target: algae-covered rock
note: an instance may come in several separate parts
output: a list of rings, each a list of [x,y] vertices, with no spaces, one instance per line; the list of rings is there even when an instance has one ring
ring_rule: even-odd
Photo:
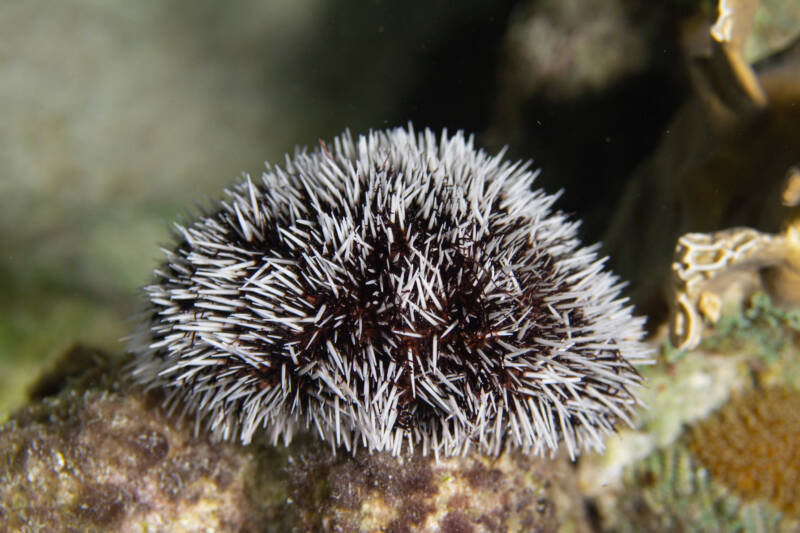
[[[258,525],[263,516],[259,505],[249,501],[245,483],[250,462],[248,454],[228,445],[211,444],[194,438],[186,428],[172,426],[141,399],[109,391],[70,391],[53,398],[48,398],[17,413],[0,431],[0,518],[13,530],[46,531],[184,531],[217,530],[259,531]]]
[[[568,490],[572,476],[568,463],[528,457],[518,454],[506,454],[493,461],[475,454],[437,462],[429,457],[396,458],[384,453],[356,456],[333,456],[325,449],[316,449],[290,456],[288,464],[289,501],[301,518],[301,522],[316,531],[431,531],[457,532],[466,531],[557,531],[559,524],[567,524],[580,531],[580,523],[564,514],[578,514],[574,490]],[[572,501],[566,500],[568,494],[573,496]]]
[[[573,531],[586,530],[571,465],[564,458],[548,459],[507,453],[493,460],[476,453],[437,462],[432,456],[393,457],[386,454],[334,454],[328,445],[311,436],[298,438],[289,448],[259,443],[247,447],[208,440],[204,431],[160,409],[160,399],[117,381],[119,361],[87,348],[75,348],[67,357],[90,364],[89,369],[63,362],[35,387],[34,400],[0,428],[0,521],[13,531],[253,531],[279,532],[288,531],[431,531],[454,532],[509,531],[556,531],[560,526]]]
[[[794,532],[800,528],[800,488],[797,481],[800,474],[797,451],[800,392],[783,387],[769,387],[734,394],[723,407],[703,419],[688,426],[680,438],[671,444],[655,451],[625,470],[622,488],[615,496],[615,509],[606,515],[612,519],[606,525],[619,532],[708,531],[731,532]]]
[[[797,460],[797,403],[800,396],[800,315],[797,310],[777,308],[765,293],[757,293],[740,306],[725,307],[717,323],[705,322],[705,335],[694,350],[676,350],[664,339],[657,365],[642,371],[648,385],[642,398],[648,409],[642,413],[638,429],[624,431],[609,441],[606,455],[592,457],[580,464],[580,485],[597,511],[598,527],[606,531],[798,531],[800,519],[795,502],[800,500],[800,472]]]
[[[617,496],[616,521],[612,529],[621,533],[634,532],[693,532],[697,531],[754,533],[759,532],[795,532],[800,524],[796,518],[784,515],[768,502],[761,500],[743,500],[717,479],[713,477],[689,451],[682,441],[652,454],[625,471],[625,488]]]

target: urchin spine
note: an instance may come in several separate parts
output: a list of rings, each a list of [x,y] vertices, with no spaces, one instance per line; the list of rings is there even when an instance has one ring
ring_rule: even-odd
[[[355,140],[346,133],[318,150],[287,157],[284,168],[269,166],[257,184],[249,177],[227,189],[218,206],[175,228],[178,243],[145,291],[150,303],[130,349],[136,354],[133,373],[139,382],[168,389],[173,404],[192,414],[219,438],[249,440],[263,426],[272,440],[288,442],[299,428],[311,429],[333,445],[397,453],[420,446],[424,453],[455,455],[475,446],[492,455],[511,445],[536,454],[556,449],[562,440],[572,457],[582,448],[598,448],[619,419],[629,423],[640,378],[630,363],[643,361],[642,323],[619,296],[620,284],[597,257],[596,247],[582,248],[576,236],[577,224],[551,209],[556,198],[530,189],[535,176],[525,164],[512,164],[474,148],[472,138],[443,133],[438,142],[429,129],[418,135],[409,128],[370,133]]]

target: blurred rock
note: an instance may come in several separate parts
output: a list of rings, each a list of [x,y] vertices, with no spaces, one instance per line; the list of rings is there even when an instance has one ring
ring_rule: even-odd
[[[695,93],[667,127],[657,150],[634,174],[626,188],[604,240],[618,272],[636,288],[635,299],[644,311],[658,322],[666,315],[666,303],[669,299],[668,266],[677,237],[684,233],[711,232],[733,227],[746,226],[762,232],[777,233],[797,215],[797,207],[781,206],[787,171],[800,160],[800,108],[796,105],[800,94],[800,40],[753,67],[745,64],[741,49],[742,35],[729,43],[718,41],[711,33],[712,23],[686,21],[684,41]]]
[[[752,28],[744,45],[744,56],[749,63],[754,63],[784,49],[800,36],[800,0],[759,0],[759,5],[754,15]]]
[[[521,2],[512,14],[503,47],[491,125],[483,137],[486,143],[494,147],[509,145],[511,157],[531,158],[542,171],[536,184],[550,192],[565,189],[557,207],[578,215],[584,222],[582,233],[588,241],[597,241],[606,227],[629,173],[653,150],[660,136],[663,124],[685,96],[685,83],[673,26],[684,16],[681,2],[639,2],[628,0],[606,0],[592,2],[546,0]]]
[[[537,95],[552,99],[567,99],[604,89],[628,75],[641,71],[648,60],[647,26],[635,24],[631,16],[631,4],[625,0],[607,0],[590,4],[576,0],[546,0],[521,4],[515,12],[508,29],[504,70],[501,74],[501,105],[518,106],[518,99]]]

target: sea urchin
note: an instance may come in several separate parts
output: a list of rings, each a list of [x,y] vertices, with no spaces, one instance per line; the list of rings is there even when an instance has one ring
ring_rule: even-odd
[[[562,440],[572,457],[580,448],[598,448],[619,419],[629,422],[640,377],[630,364],[643,358],[642,324],[620,298],[617,278],[604,271],[595,247],[579,247],[575,223],[551,209],[556,197],[530,189],[535,176],[523,163],[510,163],[477,149],[460,133],[438,139],[428,130],[416,135],[411,128],[370,133],[355,140],[347,133],[310,153],[301,150],[282,167],[269,167],[258,182],[247,178],[225,190],[223,201],[185,225],[175,224],[177,244],[145,290],[149,303],[140,329],[131,342],[137,382],[167,388],[172,405],[179,405],[220,438],[249,442],[257,429],[264,428],[273,441],[289,441],[298,429],[308,428],[333,445],[399,454],[419,446],[424,453],[451,455],[465,452],[471,445],[496,455],[508,444],[536,454],[555,449]]]

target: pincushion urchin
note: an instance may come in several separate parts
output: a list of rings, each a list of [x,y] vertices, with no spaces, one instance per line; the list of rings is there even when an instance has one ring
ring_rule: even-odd
[[[224,200],[186,225],[175,225],[178,243],[145,291],[150,302],[143,323],[132,344],[136,381],[167,388],[173,405],[181,405],[220,438],[249,442],[260,427],[274,440],[288,442],[298,429],[309,429],[334,445],[400,454],[418,447],[425,453],[454,455],[475,446],[492,455],[509,445],[534,453],[556,449],[562,440],[572,457],[580,448],[598,448],[619,419],[628,422],[641,378],[630,363],[644,358],[641,323],[619,297],[620,286],[591,248],[579,247],[575,223],[550,208],[557,197],[530,189],[535,176],[524,164],[510,163],[477,149],[461,133],[437,139],[429,130],[417,135],[410,128],[371,133],[355,140],[347,133],[311,153],[299,152],[281,168],[269,166],[258,182],[248,178],[224,191]]]

